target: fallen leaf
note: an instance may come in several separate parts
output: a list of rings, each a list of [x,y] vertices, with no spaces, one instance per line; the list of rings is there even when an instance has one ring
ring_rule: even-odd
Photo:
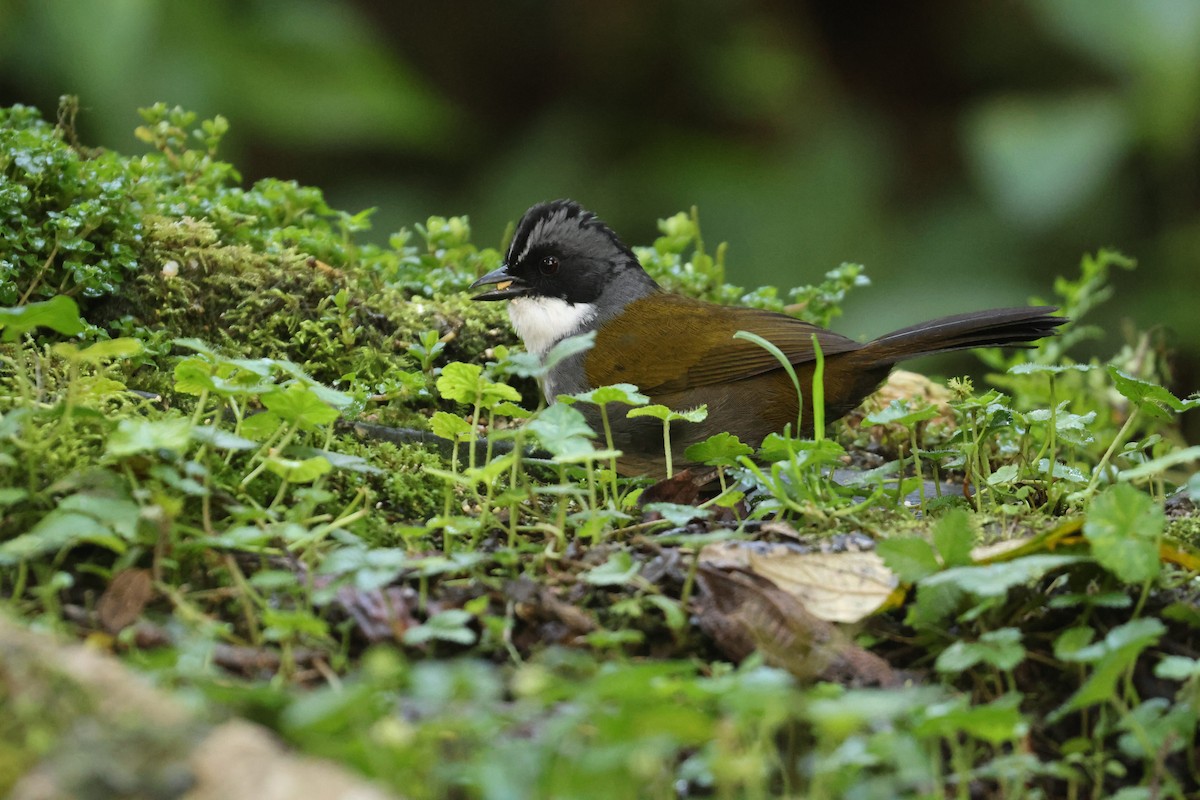
[[[874,551],[851,551],[835,553],[802,551],[792,544],[726,541],[707,545],[700,553],[700,564],[721,568],[736,567],[764,577],[802,603],[807,611],[820,619],[835,622],[856,622],[879,610],[889,598],[898,583],[894,574],[884,566],[882,559]]]
[[[115,634],[137,621],[154,593],[152,577],[148,569],[126,569],[116,574],[98,601],[96,610],[98,619],[103,629],[109,633]]]
[[[336,601],[353,620],[358,629],[369,642],[376,642],[393,639],[399,641],[407,630],[420,624],[413,612],[418,604],[418,594],[414,588],[406,586],[390,586],[379,589],[364,590],[349,585],[339,587],[336,593]]]
[[[904,679],[881,658],[856,645],[836,626],[809,613],[803,603],[765,578],[739,569],[726,570],[702,565],[697,574],[697,583],[702,592],[698,599],[698,622],[727,657],[737,661],[756,649],[761,651],[767,663],[787,670],[801,679],[821,679],[854,686],[896,686]]]
[[[661,480],[644,490],[639,499],[640,506],[655,503],[670,503],[686,505],[695,505],[702,490],[716,481],[717,471],[712,468],[686,468],[676,473],[670,478]]]

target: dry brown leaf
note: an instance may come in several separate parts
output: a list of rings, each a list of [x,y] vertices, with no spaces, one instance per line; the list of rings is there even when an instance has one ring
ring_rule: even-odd
[[[862,427],[864,418],[885,409],[892,401],[901,400],[917,404],[928,403],[938,406],[939,414],[930,424],[952,428],[955,424],[952,410],[949,405],[950,393],[947,388],[918,373],[897,369],[890,373],[886,382],[856,409],[844,418],[854,428]],[[907,438],[906,428],[895,426],[874,426],[882,431],[885,427],[895,436]]]
[[[712,468],[685,468],[670,478],[661,480],[644,490],[639,500],[640,505],[663,502],[685,505],[696,504],[702,490],[717,479],[717,471]]]
[[[126,569],[116,574],[98,601],[96,609],[98,620],[105,631],[114,635],[138,620],[146,605],[153,596],[153,582],[150,571],[145,569]]]
[[[700,564],[718,567],[739,567],[765,578],[801,602],[807,611],[820,619],[833,622],[857,622],[878,610],[886,601],[898,583],[893,573],[885,567],[880,557],[872,551],[852,551],[836,553],[804,552],[789,544],[770,544],[729,541],[707,545],[700,553]]]
[[[780,667],[803,679],[817,678],[855,686],[894,686],[903,680],[884,660],[856,645],[836,626],[809,613],[802,602],[767,579],[740,569],[721,569],[702,565],[697,574],[697,582],[702,592],[698,600],[698,622],[725,654],[733,660],[740,660],[757,648],[762,652],[767,663]]]

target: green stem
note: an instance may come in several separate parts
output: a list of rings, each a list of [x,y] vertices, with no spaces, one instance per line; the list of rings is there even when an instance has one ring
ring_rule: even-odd
[[[796,435],[800,436],[802,431],[803,405],[803,394],[798,377],[791,362],[778,346],[758,335],[748,331],[737,331],[732,338],[749,341],[767,350],[781,365],[790,379],[797,394],[798,402]]]
[[[203,417],[209,394],[209,390],[205,387],[201,392],[197,401],[196,407],[191,420],[191,425],[194,427],[199,425]]]
[[[270,437],[255,454],[252,460],[258,460],[261,462],[241,480],[240,485],[245,486],[262,472],[266,467],[266,458],[273,447],[280,452],[289,443],[298,430],[296,426],[286,426],[283,430],[285,431],[276,445],[274,436]]]
[[[1085,498],[1090,498],[1099,484],[1100,478],[1104,475],[1111,460],[1117,449],[1124,444],[1132,429],[1135,422],[1141,410],[1135,405],[1132,411],[1106,451],[1094,471],[1093,476],[1084,493]]]
[[[468,469],[474,469],[476,465],[476,444],[475,435],[479,422],[479,416],[482,406],[482,398],[478,397],[474,405],[471,418],[472,422],[472,435],[469,441],[468,464]]]
[[[814,430],[813,439],[819,443],[824,438],[825,418],[825,412],[823,386],[824,360],[823,352],[816,334],[812,334],[811,338],[815,359],[815,363],[812,381],[812,393]]]
[[[600,404],[599,407],[606,445],[607,449],[611,452],[615,450],[613,436],[607,409],[607,404]],[[619,492],[617,481],[617,459],[614,454],[610,459],[611,480],[610,497],[615,505]]]
[[[913,456],[915,473],[917,479],[921,513],[924,517],[926,502],[926,497],[919,450],[919,440],[917,428],[921,423],[915,423],[910,430],[911,436],[911,452]]]

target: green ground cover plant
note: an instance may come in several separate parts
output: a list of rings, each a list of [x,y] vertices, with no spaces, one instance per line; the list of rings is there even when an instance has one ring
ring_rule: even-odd
[[[228,124],[162,105],[142,110],[142,156],[92,150],[76,141],[70,97],[54,122],[25,106],[0,110],[0,581],[5,612],[37,628],[90,640],[209,710],[260,720],[303,751],[336,759],[410,797],[1191,797],[1199,790],[1200,632],[1196,448],[1179,438],[1176,419],[1200,403],[1169,390],[1169,358],[1153,335],[1139,332],[1104,360],[1074,361],[1071,347],[1096,334],[1085,315],[1110,294],[1109,274],[1135,265],[1114,251],[1091,254],[1051,289],[1071,324],[1033,350],[982,353],[990,389],[962,378],[889,397],[806,440],[786,431],[757,444],[718,434],[687,454],[712,466],[714,490],[702,492],[684,475],[618,478],[610,431],[589,428],[578,405],[614,403],[662,420],[667,458],[672,428],[703,416],[653,406],[631,385],[608,386],[546,406],[535,381],[553,363],[591,345],[586,336],[560,343],[541,361],[517,349],[498,304],[471,304],[465,288],[500,262],[501,248],[474,245],[467,217],[436,217],[371,244],[370,213],[332,210],[317,189],[267,179],[247,188],[217,153]],[[636,254],[669,289],[794,313],[826,326],[867,279],[861,266],[841,265],[804,289],[748,291],[725,282],[729,247],[706,248],[694,209],[660,221],[661,237]],[[876,606],[839,629],[785,592],[778,559],[730,567],[713,555],[762,547],[802,557],[872,551],[889,577]],[[15,702],[0,666],[0,781],[5,790],[56,745],[63,727]],[[817,581],[834,595],[855,593],[852,584],[830,575]],[[820,382],[796,390],[820,408]]]

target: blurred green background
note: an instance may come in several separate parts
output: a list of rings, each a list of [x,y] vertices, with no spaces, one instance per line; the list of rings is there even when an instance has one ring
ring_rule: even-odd
[[[1109,332],[1094,352],[1111,355],[1129,336],[1129,326],[1161,328],[1180,355],[1173,388],[1185,394],[1199,388],[1200,327],[1200,3],[1195,0],[1046,0],[883,2],[732,0],[646,0],[401,3],[296,0],[0,0],[0,102],[34,104],[52,116],[60,93],[78,93],[83,109],[78,123],[84,142],[135,153],[136,108],[159,100],[232,121],[224,155],[240,167],[247,183],[269,175],[322,187],[335,208],[377,207],[377,237],[433,214],[469,214],[479,244],[498,244],[504,228],[534,201],[570,195],[598,212],[632,243],[650,243],[655,219],[698,204],[707,242],[731,241],[728,279],[743,286],[807,284],[844,260],[864,263],[875,285],[852,296],[838,330],[860,338],[936,315],[1049,296],[1055,274],[1074,275],[1081,254],[1108,245],[1140,260],[1138,271],[1117,275],[1117,294],[1097,319]]]

